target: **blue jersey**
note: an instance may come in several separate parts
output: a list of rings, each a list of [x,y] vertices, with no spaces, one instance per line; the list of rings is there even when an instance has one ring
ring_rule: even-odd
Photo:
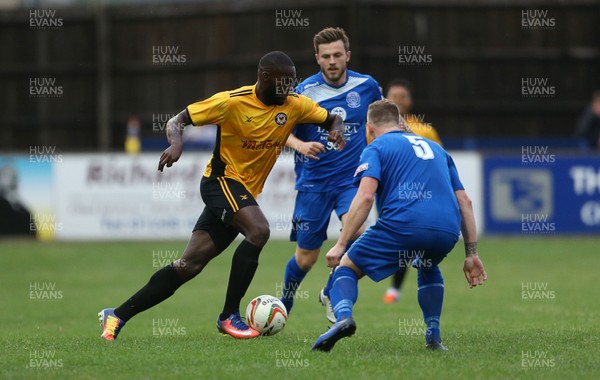
[[[449,232],[458,235],[460,231],[461,217],[454,191],[464,189],[451,156],[436,143],[411,133],[395,131],[383,134],[373,141],[363,152],[353,180],[357,185],[363,177],[372,177],[379,181],[377,192],[377,208],[379,212],[379,223],[394,229],[418,227]]]
[[[360,154],[367,144],[366,139],[366,118],[368,107],[371,103],[382,98],[381,91],[377,82],[370,76],[347,70],[347,79],[345,83],[337,88],[326,83],[321,72],[309,77],[298,85],[294,91],[310,98],[331,113],[340,115],[344,121],[346,146],[342,151],[335,150],[332,142],[327,141],[328,131],[313,124],[307,124],[297,125],[293,132],[296,137],[303,141],[321,142],[325,147],[325,152],[317,155],[319,160],[307,159],[296,153],[295,161],[296,183],[296,190],[312,192],[327,192],[334,188],[351,186],[354,170],[358,163]]]

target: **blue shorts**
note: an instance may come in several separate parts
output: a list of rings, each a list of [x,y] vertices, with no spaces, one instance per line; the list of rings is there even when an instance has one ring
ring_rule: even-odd
[[[358,188],[353,185],[348,187],[340,189],[333,189],[329,192],[308,192],[298,191],[296,198],[290,241],[296,241],[299,247],[303,249],[310,250],[319,249],[327,238],[327,230],[329,223],[331,214],[334,209],[339,219],[348,211]]]
[[[348,257],[361,271],[374,281],[378,282],[388,277],[404,267],[413,266],[426,270],[440,263],[453,248],[458,240],[458,234],[443,231],[420,228],[408,228],[404,226],[394,229],[379,221],[360,236],[347,252]]]

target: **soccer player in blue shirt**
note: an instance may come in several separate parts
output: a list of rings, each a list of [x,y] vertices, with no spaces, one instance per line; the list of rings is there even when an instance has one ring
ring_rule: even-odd
[[[321,71],[297,85],[295,92],[307,96],[331,113],[341,116],[344,121],[346,146],[343,151],[336,150],[334,144],[327,142],[327,131],[317,125],[302,125],[296,128],[288,139],[286,145],[295,149],[296,188],[297,194],[294,213],[291,240],[297,242],[296,251],[287,264],[284,276],[282,300],[289,314],[293,306],[295,293],[305,276],[317,260],[322,244],[328,238],[326,233],[332,211],[336,212],[343,225],[351,202],[356,192],[356,187],[352,183],[353,174],[362,151],[366,146],[366,115],[369,104],[382,98],[380,87],[373,78],[347,69],[347,64],[350,60],[349,39],[342,28],[325,28],[314,36],[313,42],[316,59]],[[327,285],[320,294],[320,300],[328,309],[328,318],[333,323],[335,319],[329,303],[329,288]],[[364,228],[356,231],[349,239],[356,239]]]
[[[370,104],[367,119],[367,129],[374,141],[364,150],[354,176],[354,182],[360,186],[347,214],[347,221],[336,244],[327,254],[327,263],[331,268],[339,265],[334,273],[330,296],[337,322],[314,343],[313,350],[330,351],[339,339],[353,335],[356,329],[352,314],[358,293],[358,279],[366,275],[377,282],[386,278],[408,263],[418,269],[418,299],[426,325],[426,349],[446,351],[440,336],[440,321],[444,291],[444,282],[438,265],[454,247],[462,230],[466,255],[463,270],[470,287],[481,286],[487,277],[484,267],[478,256],[476,228],[471,202],[462,185],[452,159],[438,144],[417,135],[403,131],[403,120],[396,105],[387,99]],[[350,249],[346,250],[347,242],[363,224],[376,198],[379,215],[378,221],[357,239]]]

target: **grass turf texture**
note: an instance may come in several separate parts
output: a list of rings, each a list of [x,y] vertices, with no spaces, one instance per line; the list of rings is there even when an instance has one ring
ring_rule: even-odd
[[[328,272],[322,257],[302,285],[292,314],[284,331],[276,336],[240,341],[219,335],[214,324],[223,304],[233,246],[210,264],[201,275],[184,286],[170,299],[131,320],[115,342],[103,342],[96,314],[102,308],[115,307],[145,284],[154,271],[153,252],[183,251],[186,242],[79,243],[3,242],[1,251],[2,305],[0,378],[112,378],[313,378],[327,376],[333,378],[468,378],[472,379],[511,378],[535,379],[598,378],[600,289],[594,280],[600,259],[598,252],[599,238],[483,238],[479,247],[489,275],[489,281],[481,288],[469,289],[462,273],[463,252],[460,243],[441,265],[446,286],[441,335],[450,352],[434,353],[425,350],[420,326],[414,323],[422,318],[416,298],[416,271],[412,268],[407,277],[400,303],[384,305],[382,299],[388,280],[375,284],[368,279],[359,281],[359,299],[354,311],[358,328],[356,336],[339,341],[331,353],[310,352],[310,346],[328,325],[317,297]],[[260,294],[275,294],[280,289],[285,264],[294,250],[290,242],[270,241],[261,256],[260,265],[252,285],[242,303],[242,315],[249,300]],[[30,299],[31,283],[54,287],[63,297],[55,300]],[[553,299],[523,299],[522,283],[537,287],[547,285],[546,293],[536,293]],[[30,368],[35,355],[55,355],[48,368]]]

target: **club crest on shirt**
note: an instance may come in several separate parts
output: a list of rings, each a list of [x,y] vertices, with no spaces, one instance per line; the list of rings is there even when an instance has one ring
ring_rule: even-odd
[[[368,169],[368,163],[364,163],[357,167],[357,168],[354,174],[354,176],[355,178],[358,174],[359,173]]]
[[[287,121],[287,116],[285,113],[281,112],[275,116],[275,122],[279,125],[284,125]]]
[[[356,108],[360,107],[360,97],[359,93],[355,91],[352,91],[347,94],[346,99],[349,108]]]
[[[346,120],[347,114],[343,107],[341,107],[337,106],[339,107],[335,107],[329,112],[332,114],[339,115],[342,119],[344,121]]]

